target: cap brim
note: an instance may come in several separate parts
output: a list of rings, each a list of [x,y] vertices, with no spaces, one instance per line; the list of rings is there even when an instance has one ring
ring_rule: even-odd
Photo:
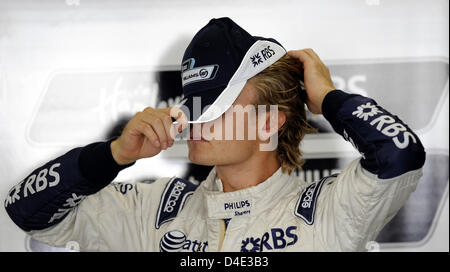
[[[214,88],[202,93],[199,97],[194,95],[185,97],[185,104],[177,105],[185,114],[188,120],[188,123],[203,123],[215,120],[230,108],[246,84],[246,81],[242,81],[225,87]]]
[[[286,54],[286,50],[279,44],[269,40],[258,40],[249,48],[237,70],[235,71],[227,86],[208,90],[201,91],[199,96],[194,96],[195,94],[186,97],[187,99],[181,108],[185,113],[188,118],[188,123],[203,123],[212,121],[218,118],[231,107],[249,79],[256,75],[274,63]],[[264,57],[265,61],[261,56],[261,52],[270,50],[270,56]],[[256,62],[251,59],[258,55],[258,61]]]

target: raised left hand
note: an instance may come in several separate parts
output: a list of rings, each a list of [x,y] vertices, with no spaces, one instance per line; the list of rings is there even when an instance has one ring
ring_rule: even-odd
[[[312,113],[317,114],[322,114],[322,103],[325,96],[331,91],[336,89],[331,79],[330,73],[328,67],[324,64],[316,53],[312,49],[308,48],[309,49],[296,50],[292,50],[287,53],[290,56],[297,59],[303,65],[304,75],[304,82],[307,94],[307,101],[306,101],[308,108]]]

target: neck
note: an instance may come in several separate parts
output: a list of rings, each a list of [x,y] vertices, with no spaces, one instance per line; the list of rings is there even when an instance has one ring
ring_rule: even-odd
[[[237,164],[221,165],[217,165],[216,168],[217,177],[221,180],[224,192],[230,192],[251,187],[263,182],[275,173],[279,169],[280,165],[275,152],[267,152],[265,156],[252,157],[245,161]]]

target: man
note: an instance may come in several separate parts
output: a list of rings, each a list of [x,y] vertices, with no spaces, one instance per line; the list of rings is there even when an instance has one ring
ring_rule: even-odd
[[[252,36],[227,17],[212,20],[197,33],[186,50],[182,64],[182,82],[186,100],[181,113],[177,108],[157,109],[148,108],[136,114],[127,124],[120,137],[74,149],[37,169],[10,191],[5,203],[6,210],[14,222],[35,239],[56,246],[63,246],[70,241],[78,243],[81,250],[94,251],[122,250],[153,251],[363,251],[367,243],[375,239],[380,230],[399,210],[414,190],[421,176],[425,153],[418,137],[395,116],[376,104],[372,99],[335,90],[327,68],[313,50],[309,49],[286,52],[276,40]],[[312,131],[306,121],[304,102],[312,113],[323,114],[337,132],[356,147],[362,156],[348,165],[342,172],[307,184],[292,174],[292,170],[302,164],[299,144],[305,133]],[[194,163],[215,166],[205,181],[199,185],[176,177],[159,179],[151,184],[132,184],[110,183],[120,171],[141,158],[151,157],[173,145],[175,131],[179,132],[190,123],[189,158]],[[252,105],[276,105],[274,111],[259,107],[252,112]],[[241,118],[237,109],[245,110]],[[234,133],[226,133],[231,127]]]

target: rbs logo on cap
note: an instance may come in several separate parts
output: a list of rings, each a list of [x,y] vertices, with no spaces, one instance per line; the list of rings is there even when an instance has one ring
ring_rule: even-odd
[[[274,55],[275,55],[275,51],[269,47],[271,46],[269,45],[262,50],[254,55],[250,57],[250,59],[253,65],[253,67],[255,67],[262,63],[266,60],[270,58]]]

